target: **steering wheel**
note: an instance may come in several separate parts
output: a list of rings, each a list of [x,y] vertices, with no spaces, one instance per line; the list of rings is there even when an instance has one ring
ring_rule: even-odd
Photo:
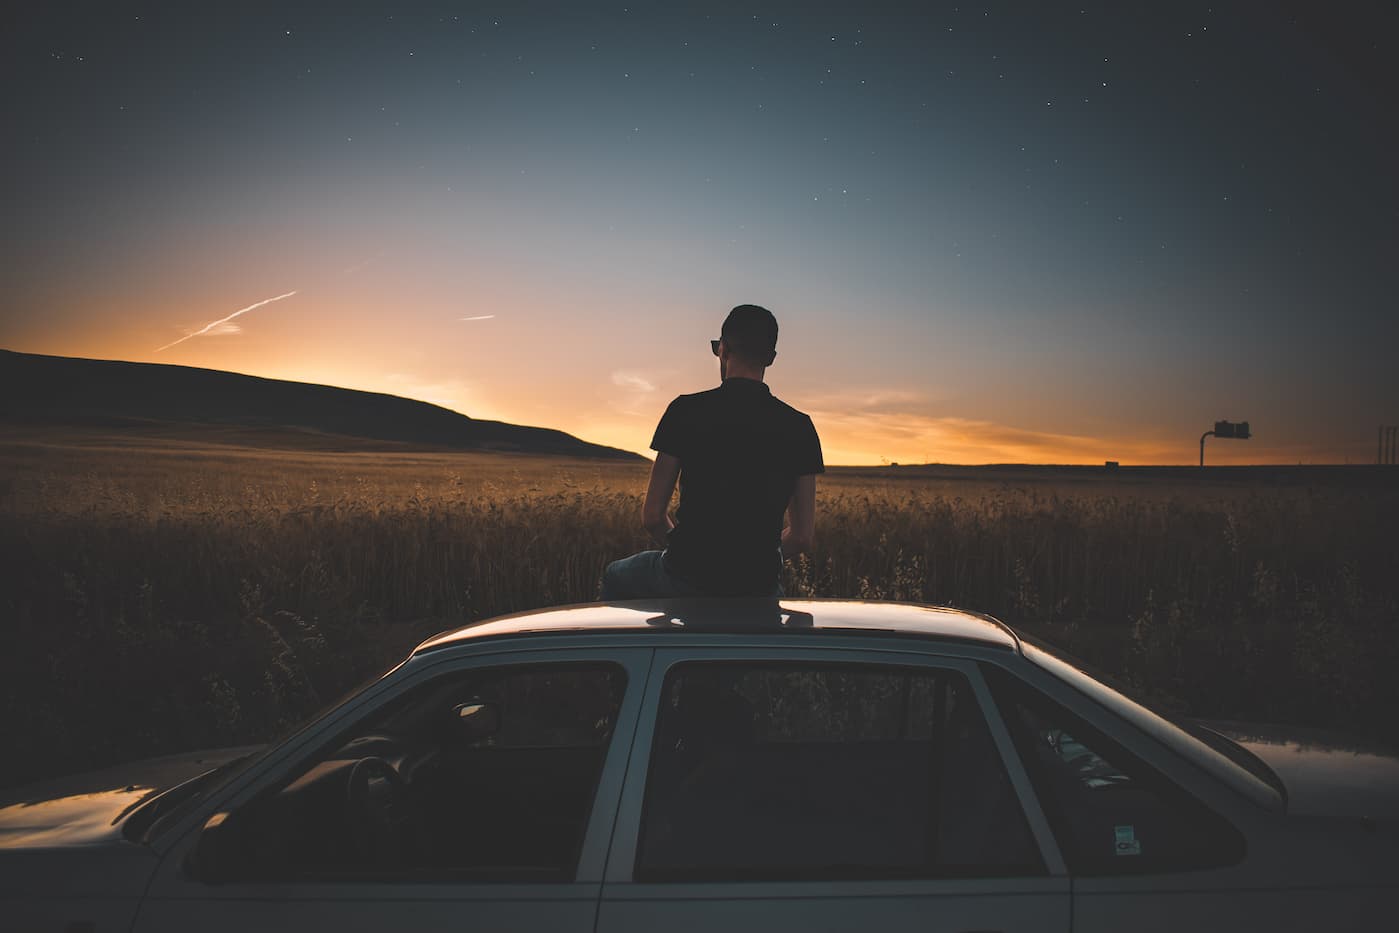
[[[355,762],[348,776],[346,789],[348,826],[358,862],[364,866],[393,867],[402,865],[410,861],[417,838],[416,822],[404,781],[395,768],[381,757],[364,757]]]

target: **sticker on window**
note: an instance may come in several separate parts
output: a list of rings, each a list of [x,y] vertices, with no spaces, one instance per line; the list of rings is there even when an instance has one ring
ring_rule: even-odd
[[[1115,826],[1115,853],[1119,856],[1133,856],[1141,854],[1141,843],[1135,836],[1135,831],[1133,825]]]

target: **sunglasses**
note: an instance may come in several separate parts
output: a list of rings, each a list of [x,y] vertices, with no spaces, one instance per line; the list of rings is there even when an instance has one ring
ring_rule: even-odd
[[[710,344],[713,355],[717,357],[720,355],[720,348],[721,340],[715,339],[710,341]]]

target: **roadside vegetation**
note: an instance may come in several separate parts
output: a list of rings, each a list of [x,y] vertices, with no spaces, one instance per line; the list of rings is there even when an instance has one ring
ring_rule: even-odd
[[[501,613],[593,599],[604,563],[647,546],[638,518],[647,465],[476,454],[281,452],[210,446],[59,444],[49,441],[0,444],[0,611],[5,649],[0,655],[0,730],[8,757],[2,784],[176,750],[263,741],[400,659],[413,645],[437,631]],[[887,470],[833,471],[820,484],[816,551],[788,568],[788,594],[926,601],[986,611],[1077,654],[1159,704],[1196,716],[1310,724],[1399,744],[1392,711],[1399,708],[1399,486],[1374,482],[1300,484],[1099,478],[1089,483],[1056,475]]]

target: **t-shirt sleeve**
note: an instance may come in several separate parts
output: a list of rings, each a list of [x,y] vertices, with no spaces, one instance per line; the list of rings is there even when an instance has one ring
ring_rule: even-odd
[[[665,453],[683,459],[685,454],[683,405],[681,398],[676,398],[670,403],[659,422],[650,445],[651,449],[660,453]]]
[[[798,432],[793,473],[797,476],[824,473],[824,462],[819,437],[809,416],[804,416]]]

